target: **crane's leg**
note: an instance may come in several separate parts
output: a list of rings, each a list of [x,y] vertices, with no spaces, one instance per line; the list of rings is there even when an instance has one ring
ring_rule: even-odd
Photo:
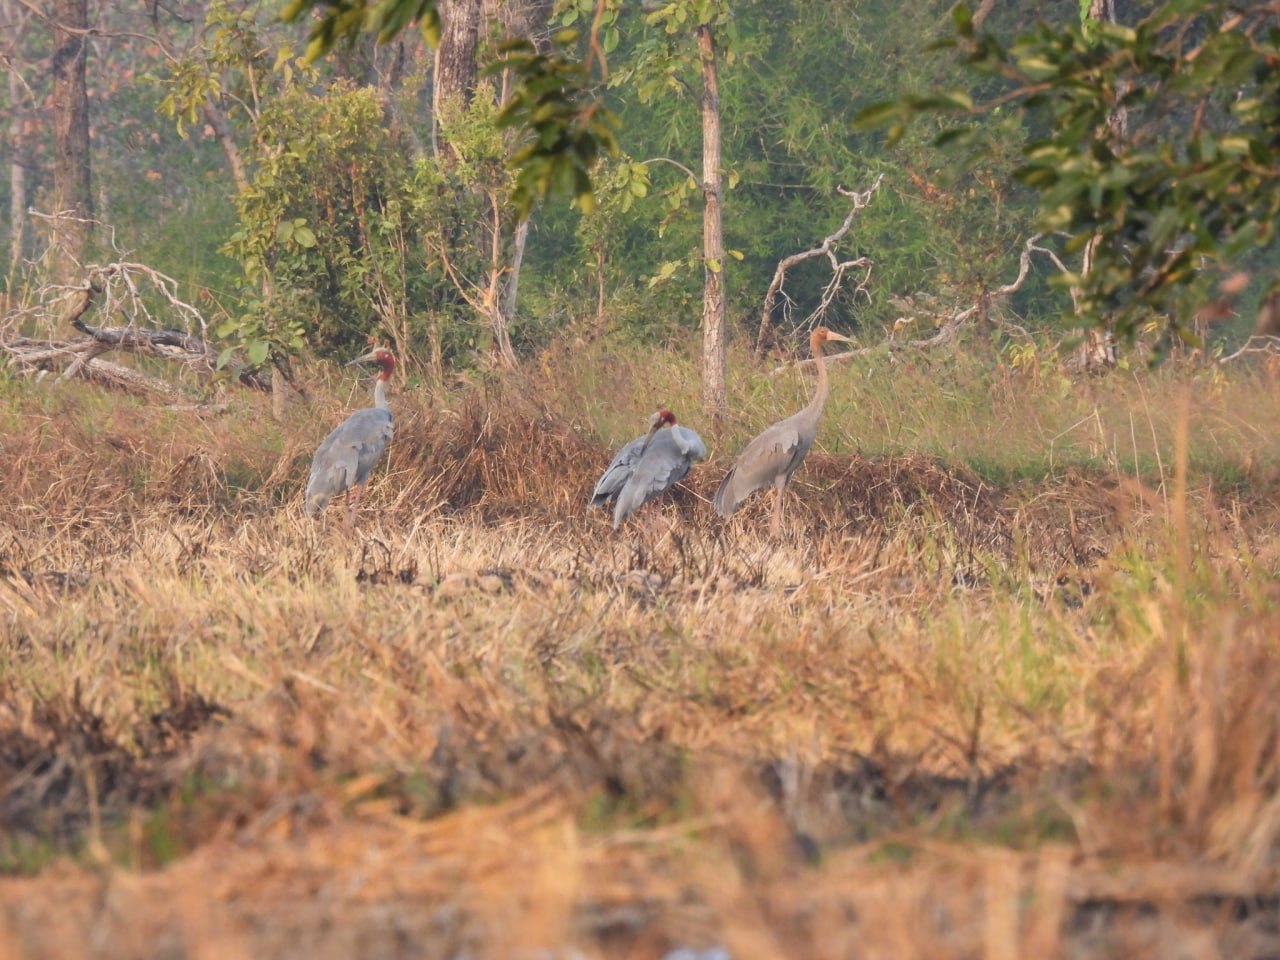
[[[782,532],[783,502],[789,479],[788,475],[775,480],[775,498],[770,529],[770,536],[775,539],[780,537]]]
[[[346,513],[345,525],[348,532],[354,528],[357,509],[363,490],[363,485],[358,484],[347,490]]]

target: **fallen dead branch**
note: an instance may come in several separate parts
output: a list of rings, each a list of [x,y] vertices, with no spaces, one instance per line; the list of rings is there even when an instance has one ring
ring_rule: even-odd
[[[81,378],[126,391],[157,396],[173,401],[185,398],[179,386],[126,365],[102,359],[106,352],[119,351],[177,362],[206,376],[218,372],[219,353],[202,335],[208,326],[199,310],[177,296],[177,281],[143,264],[120,262],[90,269],[84,287],[73,290],[60,318],[85,336],[65,339],[39,339],[14,335],[0,342],[7,363],[21,376],[41,377],[56,372],[61,380]],[[270,379],[233,357],[224,367],[242,384],[257,390],[270,391]],[[182,322],[186,330],[160,328],[140,290],[149,288]],[[127,324],[91,326],[82,317],[96,304],[106,316],[124,315]],[[198,326],[201,336],[191,331]]]

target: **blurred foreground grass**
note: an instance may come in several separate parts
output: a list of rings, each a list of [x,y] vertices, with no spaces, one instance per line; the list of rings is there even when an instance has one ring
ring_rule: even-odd
[[[839,367],[816,451],[798,476],[782,543],[761,537],[759,504],[723,524],[706,503],[742,440],[803,403],[810,385],[795,374],[740,378],[726,425],[699,423],[692,360],[595,345],[546,357],[518,380],[487,379],[435,391],[413,380],[394,398],[398,435],[353,535],[302,518],[299,497],[313,443],[366,392],[351,379],[323,384],[279,426],[248,396],[223,415],[175,414],[68,385],[0,384],[0,442],[8,462],[0,513],[0,871],[0,956],[131,956],[660,956],[676,946],[722,946],[734,957],[1266,956],[1278,950],[1280,588],[1278,391],[1264,378],[1172,370],[1118,376],[1071,389],[960,357],[916,368]],[[596,475],[656,406],[671,406],[713,449],[681,490],[618,535],[582,506]]]

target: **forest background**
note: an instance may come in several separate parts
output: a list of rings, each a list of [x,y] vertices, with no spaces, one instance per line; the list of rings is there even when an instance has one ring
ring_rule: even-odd
[[[952,52],[926,49],[954,32],[949,3],[713,4],[719,74],[716,188],[723,224],[718,256],[705,247],[703,90],[695,26],[678,3],[652,10],[613,5],[595,29],[602,64],[600,91],[622,148],[594,170],[593,213],[563,198],[538,205],[521,221],[511,203],[521,171],[506,164],[524,129],[495,123],[512,90],[513,70],[484,70],[511,37],[531,38],[547,49],[556,30],[585,27],[597,5],[459,2],[446,5],[453,30],[436,53],[415,30],[402,31],[381,47],[367,34],[308,65],[303,28],[280,22],[278,4],[223,2],[177,6],[64,2],[57,18],[83,8],[85,26],[61,38],[85,43],[87,154],[69,158],[56,147],[58,102],[54,20],[20,0],[6,0],[8,84],[3,92],[10,175],[0,187],[9,216],[6,286],[11,304],[58,313],[47,279],[75,280],[79,264],[133,261],[173,278],[211,336],[255,364],[299,353],[348,357],[371,336],[392,341],[412,364],[436,378],[492,354],[510,365],[566,333],[667,344],[704,325],[710,274],[721,281],[725,330],[757,351],[803,348],[802,330],[825,321],[879,345],[899,327],[927,340],[951,316],[1016,278],[1023,245],[1040,231],[1038,195],[1015,176],[1046,119],[990,111],[982,155],[963,164],[933,141],[954,119],[930,115],[888,146],[883,132],[854,129],[858,112],[909,91],[982,87]],[[1015,291],[999,299],[984,333],[1006,357],[1075,343],[1070,291],[1050,278],[1081,269],[1079,253],[1050,231]],[[1218,354],[1236,347],[1250,330],[1277,254],[1264,242],[1235,256],[1230,266],[1258,278],[1210,316]],[[980,8],[983,28],[1010,38],[1044,20],[1079,29],[1082,12],[1074,3],[1010,2]],[[1178,307],[1187,328],[1225,275],[1219,263]],[[817,248],[834,235],[830,252],[792,262],[780,291],[769,288],[783,259]],[[76,199],[56,183],[59,163],[73,163]],[[96,228],[59,234],[55,209]],[[713,413],[724,410],[722,385],[703,396]]]

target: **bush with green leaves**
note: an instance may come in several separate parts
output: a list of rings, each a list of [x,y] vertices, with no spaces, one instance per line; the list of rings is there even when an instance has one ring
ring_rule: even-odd
[[[954,33],[940,45],[955,49],[969,73],[970,88],[896,97],[862,112],[862,126],[887,125],[893,140],[923,115],[950,114],[969,122],[954,123],[938,143],[980,157],[993,140],[991,128],[972,123],[973,117],[996,122],[995,130],[1029,131],[1015,176],[1037,194],[1042,229],[1068,233],[1072,250],[1096,240],[1091,272],[1060,279],[1083,289],[1085,312],[1131,336],[1152,312],[1165,314],[1173,331],[1193,340],[1187,328],[1207,284],[1205,267],[1275,261],[1258,251],[1275,245],[1275,224],[1280,211],[1280,175],[1272,159],[1280,134],[1280,40],[1271,3],[1210,0],[1167,0],[1133,12],[1131,23],[1100,23],[1088,17],[1089,3],[1081,3],[1079,17],[1052,24],[1041,22],[1010,42],[977,25],[964,3],[954,9]]]

